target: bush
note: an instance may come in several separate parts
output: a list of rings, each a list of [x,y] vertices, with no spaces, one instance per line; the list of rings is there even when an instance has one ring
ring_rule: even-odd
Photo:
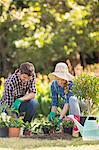
[[[4,86],[5,80],[2,76],[2,78],[0,78],[0,98],[1,98],[4,90]]]
[[[84,73],[82,75],[75,77],[74,82],[74,86],[72,87],[72,91],[74,95],[76,95],[79,99],[83,99],[87,101],[88,102],[88,106],[90,102],[91,99],[93,104],[98,104],[99,96],[99,78],[91,75],[88,75]],[[88,109],[90,107],[89,105]]]
[[[37,74],[37,78],[36,81],[37,79],[36,83],[37,93],[36,98],[38,101],[40,106],[39,109],[39,113],[45,115],[46,117],[49,113],[51,108],[51,103],[52,99],[51,101],[50,85],[47,75],[45,75]]]

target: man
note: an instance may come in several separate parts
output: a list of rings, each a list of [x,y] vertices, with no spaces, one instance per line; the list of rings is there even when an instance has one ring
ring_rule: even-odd
[[[25,113],[25,115],[23,121],[26,122],[31,122],[32,118],[34,118],[38,105],[38,103],[35,99],[36,90],[35,81],[35,72],[34,67],[32,63],[27,62],[22,64],[21,64],[19,69],[16,70],[15,73],[14,73],[7,78],[5,85],[3,96],[1,100],[1,105],[5,102],[10,109],[14,112],[14,111],[18,111],[20,113]]]

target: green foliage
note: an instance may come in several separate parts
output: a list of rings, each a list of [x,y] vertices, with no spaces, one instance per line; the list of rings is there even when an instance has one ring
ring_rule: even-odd
[[[7,113],[2,112],[0,115],[0,128],[4,127],[8,127],[9,122],[10,118],[11,117],[6,114]]]
[[[65,61],[67,57],[74,57],[76,52],[81,52],[82,57],[85,57],[87,54],[92,55],[92,53],[98,51],[99,44],[98,17],[98,9],[99,5],[98,0],[92,0],[88,1],[84,0],[79,1],[77,0],[61,0],[61,2],[58,0],[46,0],[48,1],[43,0],[33,1],[35,0],[30,1],[26,0],[24,1],[20,0],[14,1],[6,0],[8,1],[2,0],[0,3],[0,49],[2,50],[0,53],[0,62],[3,74],[8,74],[9,70],[12,71],[12,67],[14,69],[19,66],[19,64],[25,61],[30,61],[34,63],[37,71],[48,72],[53,69],[52,64],[58,61],[63,60]]]
[[[38,100],[39,104],[39,108],[38,112],[41,114],[45,115],[46,117],[49,113],[51,108],[51,103],[52,99],[51,101],[50,88],[50,84],[48,79],[46,75],[44,75],[38,74],[37,77],[37,83],[36,81],[37,85],[36,83],[37,92],[36,99]]]
[[[74,122],[69,118],[66,117],[62,122],[62,126],[63,128],[66,127],[73,127],[74,126]]]
[[[50,121],[49,123],[47,117],[44,116],[40,114],[39,115],[37,118],[36,117],[32,124],[31,127],[32,125],[32,129],[31,129],[33,133],[37,134],[42,133],[42,128],[45,127],[49,128],[50,130]]]
[[[42,115],[39,115],[38,118],[35,119],[32,124],[32,132],[38,134],[43,132],[41,131],[45,128],[46,128],[50,131],[49,132],[52,130],[57,130],[58,117],[57,119],[57,117],[51,122],[48,121],[48,118]]]
[[[7,109],[8,105],[4,102],[0,107],[0,114],[5,110]]]
[[[52,129],[57,130],[58,120],[57,116],[52,122],[49,123],[51,124],[50,127]]]
[[[8,127],[11,127],[20,128],[24,126],[24,122],[23,122],[22,118],[15,118],[11,117],[9,120]]]
[[[97,100],[99,100],[99,78],[91,75],[88,75],[84,73],[82,75],[78,76],[74,79],[74,85],[72,89],[72,91],[74,94],[75,95],[78,97],[84,99],[82,98],[87,99],[92,99],[94,103],[97,103]]]
[[[0,127],[14,127],[19,128],[24,126],[24,123],[21,117],[18,118],[12,115],[11,116],[6,114],[7,113],[3,112],[0,114]]]
[[[2,76],[2,78],[0,78],[0,97],[1,99],[4,89],[4,84],[5,80]]]
[[[30,124],[28,121],[23,123],[25,124],[23,125],[25,130],[31,130],[32,128],[31,122]]]

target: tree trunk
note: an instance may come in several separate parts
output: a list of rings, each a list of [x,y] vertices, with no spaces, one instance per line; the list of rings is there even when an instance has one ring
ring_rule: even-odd
[[[79,53],[75,53],[77,54],[73,56],[70,60],[69,62],[67,59],[66,63],[68,64],[69,70],[73,75],[80,75],[82,73],[83,69],[83,67],[81,65],[80,54]],[[72,68],[72,72],[71,70]]]
[[[85,54],[81,54],[82,62],[83,66],[86,67],[87,65],[86,61],[86,57]]]

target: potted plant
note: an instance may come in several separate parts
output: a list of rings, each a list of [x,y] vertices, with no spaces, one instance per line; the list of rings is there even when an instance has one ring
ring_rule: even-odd
[[[57,130],[58,120],[57,116],[51,123],[50,121],[50,134],[55,134]]]
[[[38,118],[35,119],[33,123],[33,129],[32,127],[33,133],[39,134],[37,133],[42,133],[42,130],[44,134],[52,134],[56,132],[57,125],[58,119],[56,118],[53,120],[55,121],[49,122],[47,118],[41,115],[39,115]]]
[[[99,78],[91,75],[88,75],[84,73],[82,75],[75,77],[74,82],[74,86],[72,87],[72,91],[74,95],[76,95],[81,101],[82,99],[85,100],[88,106],[88,114],[92,113],[92,110],[93,106],[98,104],[99,96]]]
[[[42,129],[44,134],[50,134],[50,130],[51,126],[50,122],[46,122],[48,121],[44,122],[43,126],[42,124]]]
[[[48,122],[47,118],[40,114],[38,117],[38,118],[35,119],[33,123],[33,129],[32,127],[33,133],[39,134],[37,133],[42,133],[42,130],[44,134],[49,134],[50,132],[50,122]]]
[[[8,124],[10,119],[10,115],[9,117],[5,112],[2,112],[0,115],[0,137],[8,137]]]
[[[0,108],[0,115],[1,113],[0,118],[0,122],[1,132],[0,133],[4,133],[2,132],[5,131],[5,134],[4,135],[0,135],[2,136],[6,135],[10,137],[18,137],[20,133],[20,128],[23,127],[24,123],[22,117],[16,117],[19,116],[19,112],[17,111],[13,113],[9,107],[8,109],[8,105],[5,103],[4,102]]]
[[[68,133],[72,135],[72,131],[74,126],[74,124],[73,120],[67,117],[65,117],[62,122],[62,125],[64,133]]]
[[[94,114],[94,110],[97,109],[98,109],[97,106],[99,99],[99,78],[94,76],[83,73],[82,75],[75,77],[74,82],[74,86],[73,86],[71,91],[72,91],[74,95],[76,95],[79,99],[80,100],[86,101],[84,102],[86,103],[88,107],[87,111],[83,112],[83,115],[85,115],[80,117],[80,122],[83,126],[86,119],[86,115]]]
[[[32,136],[32,127],[33,129],[31,122],[30,124],[27,120],[27,122],[25,122],[23,126],[24,126],[24,131],[22,132],[25,132],[25,136],[30,136],[28,137]]]
[[[24,123],[21,117],[17,118],[11,117],[9,121],[8,128],[9,126],[9,137],[19,137],[20,133],[20,128],[24,126]]]

